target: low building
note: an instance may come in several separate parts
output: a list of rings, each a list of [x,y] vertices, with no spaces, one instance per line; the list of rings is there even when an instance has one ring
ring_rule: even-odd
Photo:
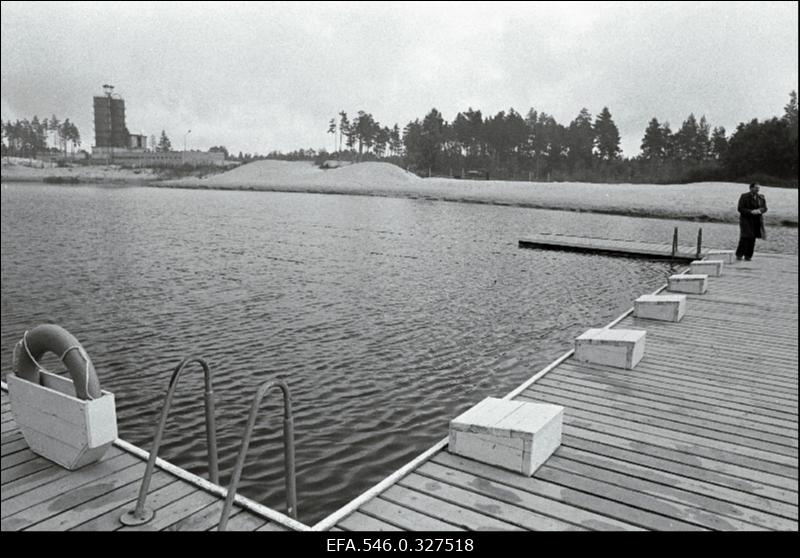
[[[220,152],[182,151],[156,152],[138,149],[110,148],[93,147],[91,158],[93,162],[100,164],[114,164],[133,167],[175,167],[190,166],[194,167],[205,166],[224,166],[225,162],[224,154]]]

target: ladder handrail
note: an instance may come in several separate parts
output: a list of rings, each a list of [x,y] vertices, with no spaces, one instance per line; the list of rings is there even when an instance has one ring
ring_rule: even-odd
[[[281,379],[263,383],[256,392],[246,424],[241,447],[237,459],[218,526],[219,531],[225,531],[235,497],[247,452],[249,448],[250,440],[260,404],[267,391],[275,387],[279,387],[283,393],[284,407],[284,437],[285,471],[288,515],[297,520],[297,502],[294,451],[294,431],[290,392],[287,383]]]
[[[120,518],[126,525],[126,518],[134,524],[140,524],[148,521],[152,518],[152,514],[145,514],[145,502],[167,419],[178,380],[184,369],[190,364],[196,362],[203,368],[205,387],[204,394],[208,459],[210,480],[215,484],[219,484],[218,454],[217,449],[214,398],[212,383],[212,376],[209,366],[203,358],[197,357],[189,357],[180,362],[172,374],[151,450],[139,493],[135,510],[127,512]]]

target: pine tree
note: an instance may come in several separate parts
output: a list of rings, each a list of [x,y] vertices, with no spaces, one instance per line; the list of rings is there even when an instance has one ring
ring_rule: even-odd
[[[164,130],[162,130],[160,138],[158,143],[157,150],[159,152],[167,152],[172,151],[171,143]]]
[[[332,134],[333,134],[334,142],[334,151],[336,151],[336,136],[337,128],[336,119],[332,118],[329,122],[327,133]]]
[[[594,125],[595,139],[595,143],[601,160],[613,160],[618,158],[621,152],[620,145],[620,135],[617,127],[613,120],[608,108],[604,107],[600,114],[597,118]]]
[[[796,91],[790,91],[790,100],[788,104],[784,107],[784,115],[782,118],[789,123],[789,125],[794,127],[796,132],[798,125],[798,97]]]
[[[702,152],[703,147],[700,137],[700,132],[698,123],[694,115],[690,114],[688,118],[683,123],[680,129],[675,135],[677,155],[681,160],[688,160],[699,161],[703,159]]]
[[[69,139],[72,145],[72,152],[74,155],[75,148],[81,146],[81,137],[77,126],[73,123],[71,126],[70,135]]]
[[[440,112],[433,107],[430,112],[424,117],[421,127],[421,136],[422,158],[421,162],[422,166],[432,169],[436,167],[437,160],[443,140],[445,122]]]
[[[571,122],[567,131],[568,158],[569,162],[573,169],[577,167],[590,168],[593,155],[594,138],[595,134],[591,115],[586,108],[582,108],[578,116]]]
[[[711,132],[710,127],[704,115],[700,119],[698,126],[697,147],[697,151],[696,155],[699,160],[707,160],[711,155],[711,143],[710,134]]]
[[[406,155],[413,168],[417,168],[421,165],[422,153],[422,127],[419,119],[415,119],[413,122],[409,122],[403,129],[403,142]]]
[[[53,133],[53,141],[54,147],[58,147],[58,132],[61,124],[57,117],[53,114],[49,120],[48,127],[49,131]]]
[[[678,152],[676,136],[671,130],[669,122],[665,122],[661,127],[661,132],[664,150],[664,158],[670,160],[678,157]]]
[[[789,103],[785,106],[782,120],[788,125],[788,138],[789,148],[794,154],[794,161],[793,165],[795,176],[797,175],[798,163],[798,99],[796,91],[791,91]]]
[[[727,154],[728,148],[728,141],[726,137],[726,132],[725,127],[714,127],[711,137],[711,158],[718,160],[724,160]]]
[[[401,154],[402,150],[402,139],[400,133],[399,125],[396,122],[391,131],[390,138],[390,147],[392,154],[396,156]]]
[[[353,122],[353,126],[355,130],[356,137],[358,141],[359,151],[359,157],[363,156],[363,148],[366,147],[368,152],[370,150],[375,141],[376,126],[377,124],[371,114],[362,111],[358,111],[358,117]]]
[[[33,135],[34,152],[41,152],[46,149],[47,137],[46,138],[47,130],[45,125],[39,121],[38,116],[35,115],[31,122],[31,127]]]
[[[352,147],[350,140],[350,124],[349,120],[345,111],[341,111],[339,114],[340,118],[339,125],[339,144],[341,150],[342,140],[343,133],[347,138],[347,142],[348,148]]]
[[[67,117],[62,123],[58,130],[58,134],[59,138],[60,146],[63,150],[65,157],[67,153],[67,144],[71,133],[71,129],[72,125]]]
[[[646,129],[641,145],[642,157],[648,160],[659,160],[664,158],[666,154],[666,143],[662,128],[655,116],[651,120]]]

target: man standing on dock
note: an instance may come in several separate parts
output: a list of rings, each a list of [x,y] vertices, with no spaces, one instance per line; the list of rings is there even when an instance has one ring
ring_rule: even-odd
[[[740,214],[740,238],[738,246],[736,250],[736,257],[738,261],[744,257],[745,261],[750,261],[753,255],[756,238],[766,238],[763,216],[767,211],[766,201],[764,195],[759,194],[759,187],[757,183],[751,183],[749,189],[749,193],[745,193],[741,195],[738,203],[738,210]]]

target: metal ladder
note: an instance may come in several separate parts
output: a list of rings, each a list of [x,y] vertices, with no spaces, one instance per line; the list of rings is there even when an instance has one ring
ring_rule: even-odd
[[[135,509],[127,511],[120,518],[121,523],[130,526],[140,525],[148,522],[153,519],[155,513],[153,509],[145,507],[145,503],[167,419],[178,380],[182,372],[190,363],[197,362],[202,368],[204,373],[205,389],[204,393],[208,460],[210,481],[219,485],[218,458],[216,436],[215,413],[211,371],[204,359],[191,357],[183,360],[176,368],[172,374],[164,403],[147,464]]]
[[[228,490],[227,495],[218,526],[218,531],[225,531],[236,494],[252,433],[260,404],[266,393],[274,387],[280,388],[283,394],[284,410],[284,446],[286,491],[288,515],[297,520],[297,503],[294,453],[294,428],[291,404],[291,396],[287,383],[281,379],[264,383],[258,389],[252,402],[243,437],[241,446]]]
[[[204,395],[209,471],[210,481],[219,486],[218,454],[216,436],[215,410],[211,371],[204,359],[191,357],[181,361],[172,374],[147,464],[135,508],[124,513],[120,518],[120,522],[128,526],[142,525],[152,520],[156,511],[145,506],[147,495],[161,443],[167,419],[178,380],[184,369],[190,364],[196,362],[202,367],[204,374],[205,388]],[[294,441],[294,425],[289,387],[283,379],[263,383],[257,391],[249,413],[240,450],[222,512],[218,530],[225,531],[236,494],[260,403],[267,392],[274,387],[279,387],[283,393],[284,405],[284,443],[286,488],[288,513],[292,518],[297,519],[297,504]]]

